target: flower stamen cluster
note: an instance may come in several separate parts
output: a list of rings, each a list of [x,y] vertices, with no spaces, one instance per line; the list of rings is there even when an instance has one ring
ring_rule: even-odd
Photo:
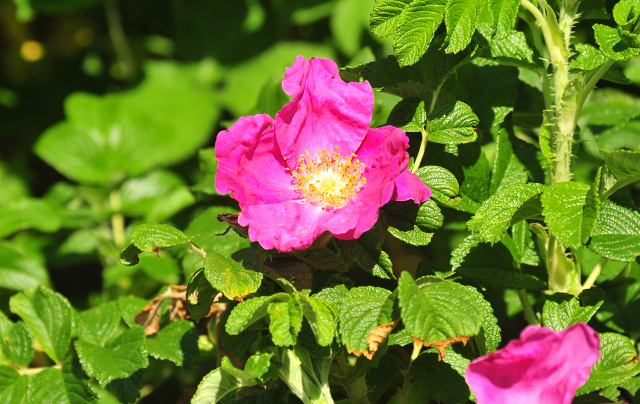
[[[335,146],[337,150],[330,153],[326,149],[318,151],[316,157],[312,158],[308,151],[300,156],[297,167],[291,172],[296,181],[293,187],[300,191],[309,202],[318,205],[329,205],[335,208],[342,207],[355,195],[360,192],[361,187],[366,183],[366,179],[363,175],[366,166],[358,160],[355,152],[350,156],[342,156],[339,152],[339,147]]]

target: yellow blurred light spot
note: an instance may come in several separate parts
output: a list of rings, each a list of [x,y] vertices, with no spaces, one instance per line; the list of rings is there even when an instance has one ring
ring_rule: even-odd
[[[43,57],[44,53],[44,48],[42,44],[34,40],[28,40],[22,43],[20,50],[20,53],[23,59],[29,62],[34,62],[39,60]]]
[[[83,47],[87,47],[93,42],[95,35],[91,29],[87,28],[81,28],[76,31],[73,35],[75,42],[79,45]]]

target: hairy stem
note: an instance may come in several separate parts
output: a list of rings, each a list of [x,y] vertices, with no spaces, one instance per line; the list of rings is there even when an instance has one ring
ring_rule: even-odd
[[[530,325],[541,325],[537,318],[530,303],[525,289],[518,289],[517,292],[522,305],[525,317],[527,321]]]

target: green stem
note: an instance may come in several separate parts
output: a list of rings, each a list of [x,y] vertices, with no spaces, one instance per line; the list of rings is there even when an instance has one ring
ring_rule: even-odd
[[[582,287],[584,291],[585,290],[590,288],[594,285],[596,280],[600,274],[602,269],[607,262],[609,260],[605,257],[603,257],[597,264],[585,282]]]
[[[20,369],[19,368],[18,373],[22,375],[33,375],[38,373],[44,370],[52,368],[55,369],[60,369],[63,367],[59,364],[57,365],[43,367],[29,368]]]
[[[111,210],[114,212],[111,218],[111,223],[113,238],[114,243],[117,248],[123,248],[125,244],[125,225],[124,216],[120,213],[121,205],[120,194],[118,190],[114,190],[109,194],[109,199]]]
[[[416,172],[420,165],[425,153],[427,142],[428,133],[426,129],[423,127],[421,128],[422,138],[422,139],[419,151],[417,156],[411,169],[412,173]]]
[[[183,246],[187,247],[203,258],[207,259],[207,255],[205,251],[199,248],[195,245],[193,243],[189,242],[190,243],[183,244]]]
[[[544,37],[552,64],[565,59],[562,53],[562,50],[558,48],[555,44],[551,30],[545,18],[537,7],[527,0],[522,0],[521,3],[522,6],[531,13],[536,20],[541,30]]]
[[[531,325],[540,325],[538,320],[528,299],[528,297],[525,289],[518,289],[517,292],[522,305],[526,320]]]
[[[118,59],[124,65],[124,78],[131,78],[135,70],[135,62],[123,29],[121,16],[117,6],[116,0],[105,0],[104,3],[105,11],[109,33]]]

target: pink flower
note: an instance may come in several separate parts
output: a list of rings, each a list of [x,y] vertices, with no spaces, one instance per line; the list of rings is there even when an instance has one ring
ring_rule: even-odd
[[[215,188],[221,193],[231,192],[231,196],[238,201],[241,209],[238,221],[241,226],[248,226],[250,240],[259,242],[265,249],[284,251],[308,248],[318,236],[326,232],[340,239],[356,239],[377,222],[380,207],[391,200],[425,202],[432,191],[408,170],[408,139],[404,131],[391,126],[369,129],[374,101],[370,83],[345,83],[340,77],[336,64],[332,60],[315,58],[307,61],[299,55],[291,67],[287,68],[283,82],[283,90],[293,98],[272,118],[266,114],[243,117],[228,129],[218,134],[215,149],[218,166]]]
[[[529,326],[522,331],[520,339],[511,341],[502,349],[472,361],[466,371],[466,380],[477,398],[477,404],[571,404],[576,392],[588,379],[593,365],[598,361],[600,341],[597,333],[583,322],[559,332],[535,326]]]

